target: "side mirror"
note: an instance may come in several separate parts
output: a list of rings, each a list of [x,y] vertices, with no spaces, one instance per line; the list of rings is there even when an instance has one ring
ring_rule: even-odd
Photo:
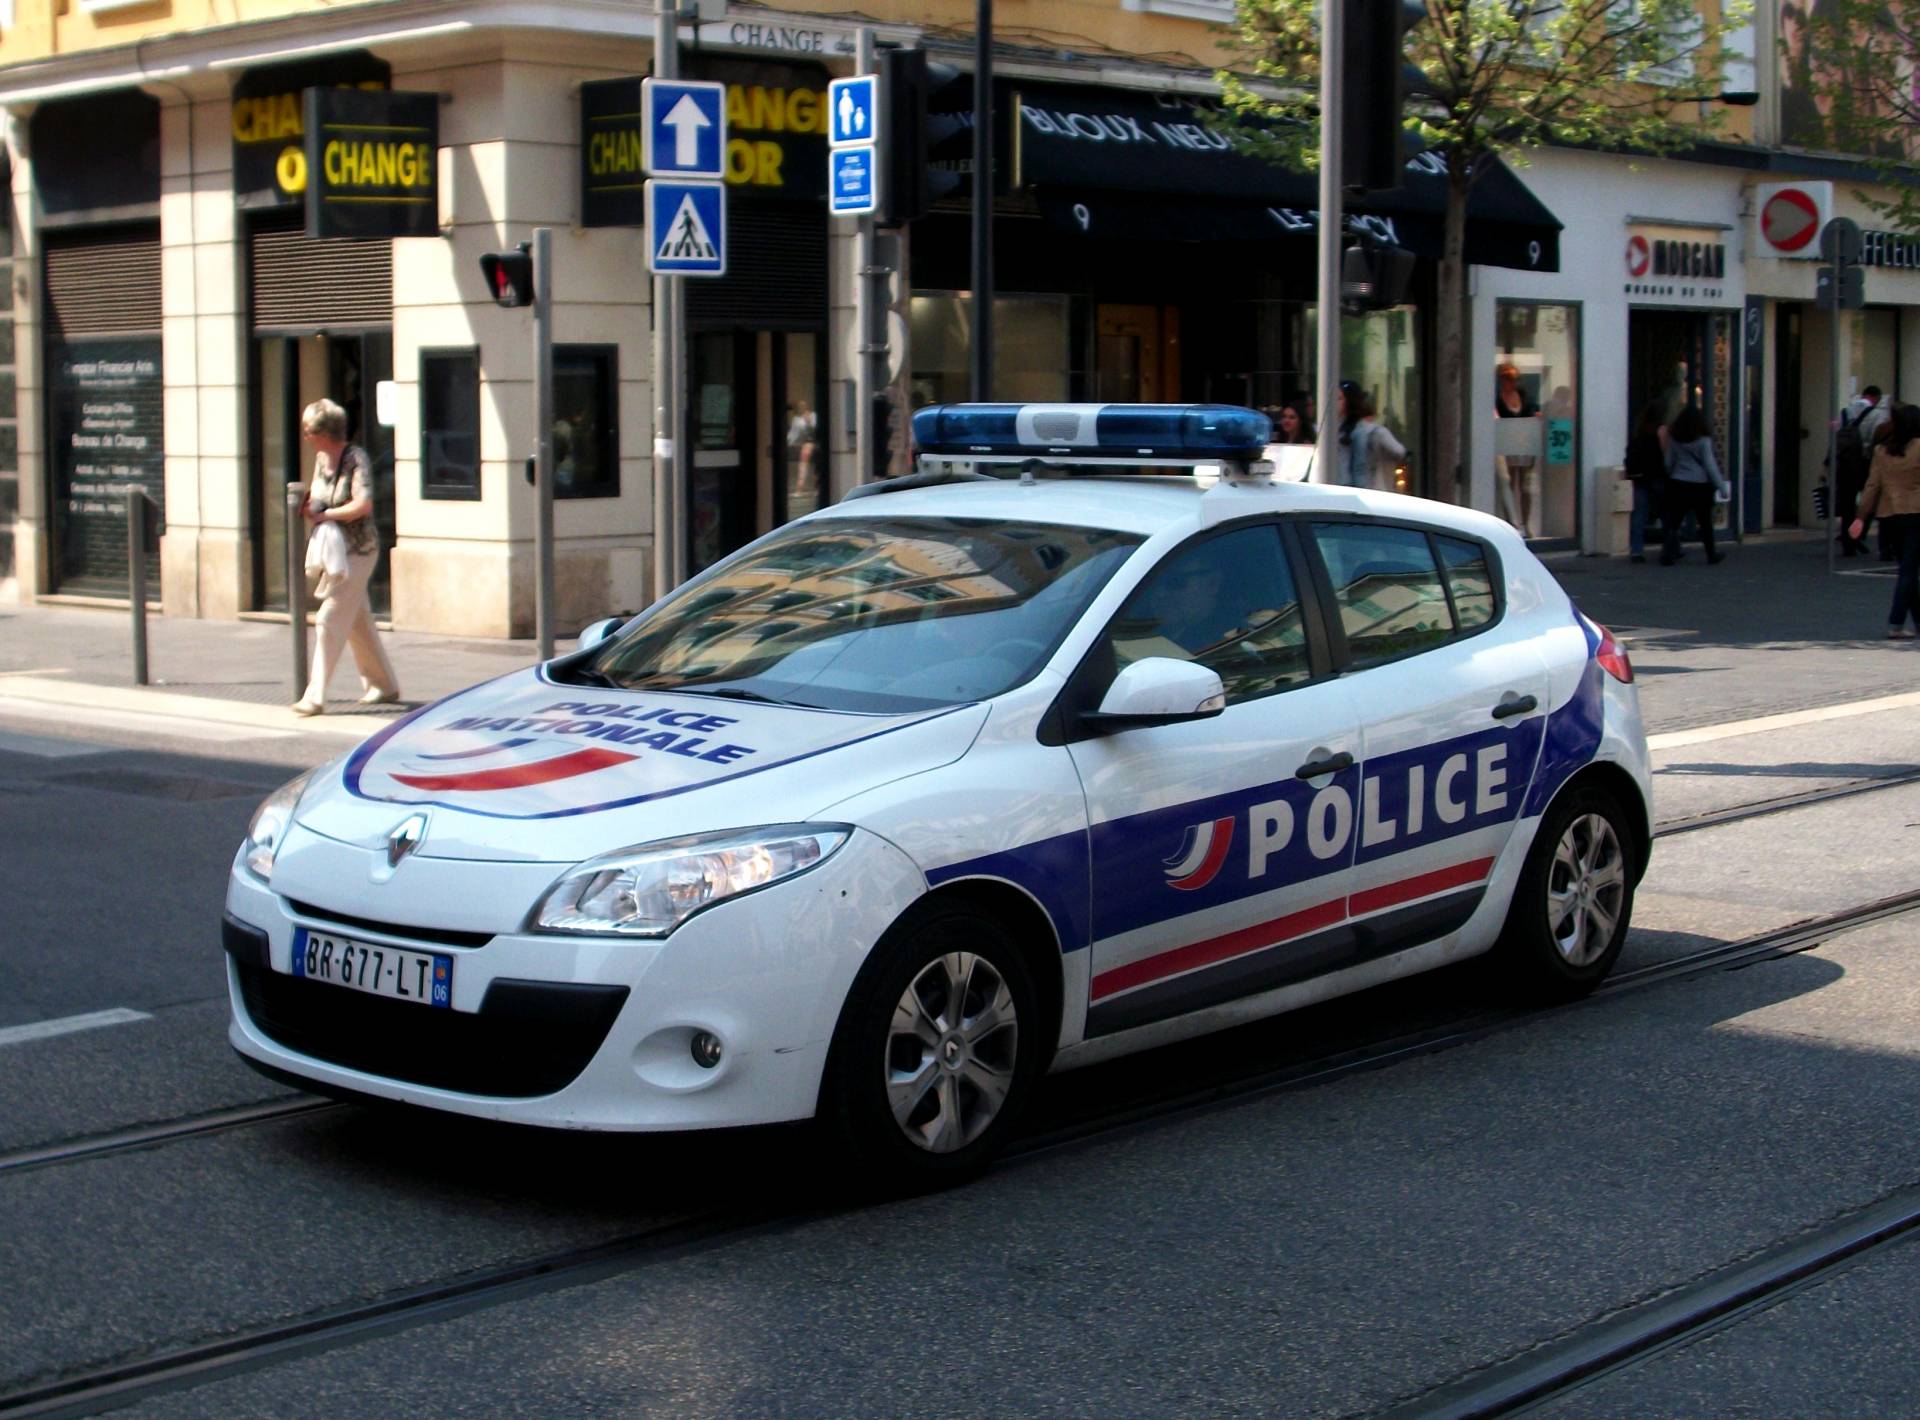
[[[627,618],[619,616],[613,616],[592,622],[581,630],[578,636],[576,650],[585,651],[605,641],[624,625]]]
[[[1218,674],[1208,667],[1167,657],[1147,657],[1128,666],[1116,677],[1097,710],[1082,717],[1097,731],[1143,725],[1168,724],[1217,716],[1225,709],[1224,687]]]

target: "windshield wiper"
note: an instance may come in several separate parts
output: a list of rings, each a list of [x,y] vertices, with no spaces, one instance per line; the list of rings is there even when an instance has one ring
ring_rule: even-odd
[[[589,685],[600,688],[617,689],[624,688],[621,683],[599,670],[590,666],[582,665],[567,668],[563,676],[556,677],[565,683]]]
[[[735,687],[704,688],[681,686],[675,688],[676,693],[709,696],[800,708],[821,708],[818,706],[799,701],[770,696],[757,691]]]

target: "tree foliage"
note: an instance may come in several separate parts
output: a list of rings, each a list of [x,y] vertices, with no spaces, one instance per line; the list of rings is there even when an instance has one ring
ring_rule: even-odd
[[[1859,193],[1864,203],[1906,232],[1920,231],[1920,193],[1915,187],[1920,154],[1920,96],[1915,58],[1920,57],[1920,0],[1815,0],[1782,6],[1782,138],[1789,143],[1824,148],[1865,158],[1892,191]]]

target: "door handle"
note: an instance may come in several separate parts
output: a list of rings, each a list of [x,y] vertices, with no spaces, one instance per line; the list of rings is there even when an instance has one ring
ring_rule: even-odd
[[[1492,717],[1496,719],[1505,719],[1530,713],[1538,708],[1538,702],[1535,696],[1529,694],[1515,699],[1503,701],[1492,709]]]
[[[1306,780],[1340,772],[1352,767],[1354,761],[1351,753],[1341,752],[1324,758],[1303,764],[1295,770],[1295,778]]]

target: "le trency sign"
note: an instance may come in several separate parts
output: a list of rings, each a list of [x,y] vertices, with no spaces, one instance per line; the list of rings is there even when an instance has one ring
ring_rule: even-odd
[[[434,93],[371,92],[314,88],[305,95],[305,157],[308,173],[305,232],[312,237],[439,237],[438,210],[438,140],[439,96]]]

